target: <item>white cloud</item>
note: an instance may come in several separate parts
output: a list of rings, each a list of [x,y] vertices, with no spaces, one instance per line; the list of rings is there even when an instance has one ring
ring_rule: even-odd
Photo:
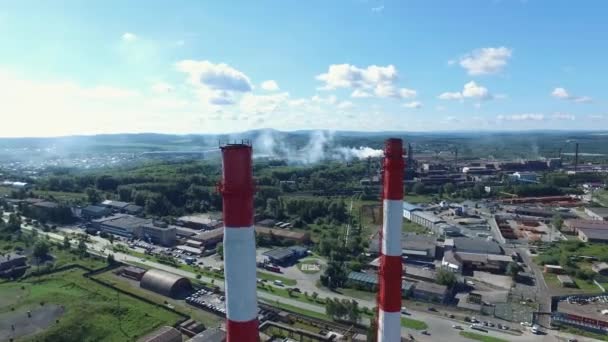
[[[403,106],[407,108],[413,108],[418,109],[422,107],[423,106],[421,102],[417,101],[411,101],[413,102],[405,103]]]
[[[159,93],[159,94],[172,92],[174,89],[175,88],[171,85],[167,83],[163,82],[156,82],[151,85],[151,90],[155,93]]]
[[[279,87],[276,81],[272,80],[267,80],[261,83],[261,87],[263,90],[272,91],[278,91],[279,89]]]
[[[459,92],[444,92],[438,96],[439,99],[444,100],[462,100],[463,98],[462,94]]]
[[[576,118],[576,116],[571,114],[565,113],[561,113],[557,112],[559,113],[554,113],[551,117],[552,119],[557,120],[569,120],[574,121]]]
[[[369,97],[373,94],[378,97],[383,98],[410,98],[416,96],[416,91],[411,89],[403,88],[399,88],[397,84],[398,80],[398,73],[395,65],[381,66],[373,65],[363,68],[348,64],[335,64],[329,66],[328,72],[323,74],[317,75],[316,79],[326,83],[318,89],[323,90],[333,90],[341,88],[349,88],[354,90],[350,96],[356,98]]]
[[[351,93],[351,97],[356,98],[366,98],[371,97],[371,94],[360,89],[356,89]]]
[[[208,61],[183,60],[176,64],[177,70],[186,73],[190,76],[190,82],[195,85],[203,85],[215,90],[241,92],[248,92],[252,90],[252,85],[249,78],[242,72],[229,66],[225,63],[215,64]]]
[[[526,113],[524,114],[502,115],[497,116],[498,121],[542,121],[546,118],[543,114],[537,113]]]
[[[588,96],[576,96],[569,94],[569,93],[565,88],[561,87],[557,87],[551,92],[551,96],[552,96],[559,99],[568,100],[572,101],[576,103],[587,103],[592,101],[592,98]]]
[[[470,81],[464,85],[462,92],[444,92],[437,97],[442,100],[464,100],[465,98],[469,98],[479,100],[489,100],[494,97],[489,93],[488,89],[480,85],[473,81]]]
[[[241,110],[247,113],[260,114],[267,114],[275,112],[279,107],[285,104],[289,97],[289,95],[286,91],[282,93],[280,93],[269,95],[255,95],[250,93],[244,94],[240,102],[239,106]]]
[[[329,104],[333,105],[337,103],[337,97],[334,95],[330,95],[324,98],[324,97],[318,95],[314,95],[311,99],[312,102],[318,103]]]
[[[504,47],[492,47],[477,49],[460,58],[459,62],[460,66],[467,70],[468,74],[474,76],[478,75],[493,74],[501,72],[506,65],[508,60],[512,55],[512,50],[503,46]]]
[[[373,7],[372,6],[371,11],[375,13],[379,13],[383,11],[384,9],[384,5],[379,5],[381,6]]]
[[[126,42],[132,42],[137,40],[138,39],[137,35],[134,34],[129,32],[125,32],[122,36],[122,40]]]

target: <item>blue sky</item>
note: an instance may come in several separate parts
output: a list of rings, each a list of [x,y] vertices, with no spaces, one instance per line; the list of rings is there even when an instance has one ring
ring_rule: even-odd
[[[435,131],[444,130],[595,129],[608,128],[607,88],[608,34],[608,3],[601,1],[432,1],[363,1],[36,1],[20,0],[0,4],[0,114],[13,124],[0,126],[0,136],[38,136],[130,132],[197,133],[241,131],[254,128],[298,129]]]

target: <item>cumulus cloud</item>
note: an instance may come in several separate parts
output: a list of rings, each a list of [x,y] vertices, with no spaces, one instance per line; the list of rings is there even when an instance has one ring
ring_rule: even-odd
[[[437,97],[442,100],[464,100],[465,98],[469,98],[477,100],[489,100],[493,98],[488,89],[480,85],[473,81],[470,81],[464,85],[462,92],[444,92]]]
[[[569,94],[569,93],[565,88],[561,87],[557,87],[551,92],[551,96],[560,99],[572,101],[576,103],[584,103],[591,102],[592,98],[588,96],[576,96]]]
[[[411,108],[418,109],[422,107],[423,106],[421,102],[417,101],[411,101],[413,102],[405,103],[403,106],[407,108]]]
[[[512,55],[512,50],[504,46],[502,47],[492,47],[476,49],[460,58],[459,61],[460,66],[467,70],[468,74],[474,76],[478,75],[495,74],[501,72],[507,64],[508,60]],[[449,61],[448,64],[454,64],[454,61]]]
[[[241,92],[248,92],[252,90],[252,85],[249,77],[239,70],[235,69],[224,63],[215,64],[211,62],[207,61],[184,60],[177,63],[176,67],[178,71],[186,73],[190,76],[190,82],[196,85],[200,84],[215,90]]]
[[[289,93],[285,92],[269,95],[257,95],[250,93],[244,94],[240,102],[239,106],[241,110],[247,113],[259,114],[272,113],[276,111],[281,105],[285,104],[289,97]]]
[[[132,42],[138,39],[138,37],[134,34],[129,32],[125,32],[122,36],[122,40],[126,42]]]
[[[279,87],[276,81],[272,80],[265,80],[267,81],[263,81],[260,86],[261,86],[262,89],[268,91],[275,91],[279,90]]]
[[[341,88],[349,88],[354,90],[350,96],[356,98],[369,97],[373,95],[382,98],[411,98],[416,96],[416,91],[411,89],[403,88],[399,88],[398,83],[398,73],[395,65],[381,66],[373,65],[363,68],[348,64],[335,64],[329,66],[328,72],[316,76],[317,80],[324,82],[324,85],[319,88],[321,90],[333,90]]]

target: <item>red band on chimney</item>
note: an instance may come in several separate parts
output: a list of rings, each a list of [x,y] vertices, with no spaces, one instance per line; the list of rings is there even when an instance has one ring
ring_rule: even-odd
[[[226,342],[259,342],[258,325],[258,321],[256,318],[255,320],[244,322],[239,322],[227,320],[226,327],[227,333],[227,337]]]
[[[229,145],[221,147],[224,167],[222,169],[223,179],[220,189],[223,197],[223,216],[226,227],[249,227],[253,225],[253,196],[254,190],[252,172],[252,150],[251,146],[245,145]]]
[[[401,307],[402,289],[401,283],[402,271],[402,263],[401,256],[388,256],[382,255],[380,258],[380,267],[379,276],[383,278],[379,283],[379,291],[380,295],[378,304],[381,309],[386,312],[399,312]]]
[[[388,139],[385,143],[385,155],[383,167],[384,171],[383,199],[396,200],[402,200],[404,192],[403,189],[403,181],[405,164],[403,156],[403,143],[401,139]]]

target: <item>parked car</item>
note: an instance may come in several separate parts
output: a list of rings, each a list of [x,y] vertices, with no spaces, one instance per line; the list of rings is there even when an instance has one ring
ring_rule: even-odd
[[[452,325],[452,328],[460,330],[462,330],[462,326],[458,325]]]

